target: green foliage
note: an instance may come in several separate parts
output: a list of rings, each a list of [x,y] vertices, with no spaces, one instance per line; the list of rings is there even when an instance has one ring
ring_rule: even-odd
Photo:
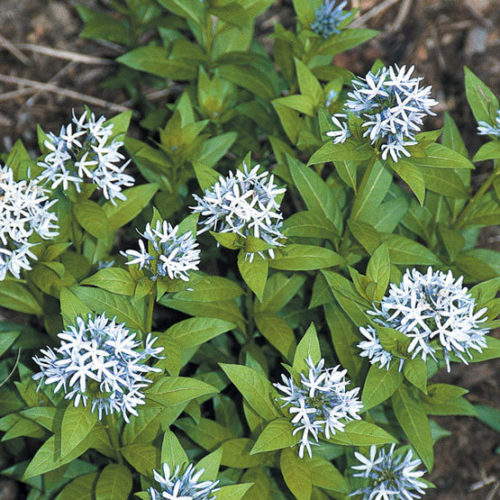
[[[353,74],[334,64],[334,56],[371,39],[376,31],[350,28],[355,11],[340,24],[340,32],[324,38],[311,30],[319,0],[293,0],[298,24],[289,30],[275,23],[272,48],[254,36],[254,20],[272,4],[271,0],[123,0],[110,3],[112,10],[98,13],[81,6],[77,8],[85,26],[80,36],[105,40],[123,47],[116,73],[104,82],[107,87],[123,89],[132,99],[135,113],[122,113],[105,123],[113,125],[113,136],[125,143],[136,185],[122,191],[123,198],[108,201],[93,184],[83,183],[80,189],[45,186],[58,221],[59,234],[48,240],[33,236],[31,251],[37,260],[17,278],[8,272],[0,287],[0,307],[16,312],[23,320],[0,322],[0,426],[8,465],[1,473],[25,484],[31,498],[122,500],[130,497],[149,498],[148,488],[154,485],[153,471],[166,464],[181,474],[191,462],[204,481],[220,481],[217,500],[286,499],[312,500],[345,498],[355,488],[350,469],[356,449],[407,442],[431,472],[435,440],[448,434],[431,417],[442,415],[469,415],[498,431],[498,410],[486,405],[471,405],[463,388],[431,380],[443,363],[408,354],[410,338],[399,330],[378,325],[370,314],[407,269],[451,271],[456,278],[463,276],[478,309],[486,308],[484,328],[499,327],[500,258],[497,251],[479,247],[481,229],[500,224],[500,141],[492,137],[472,156],[453,118],[446,113],[442,130],[419,133],[406,158],[383,160],[378,145],[367,142],[360,118],[349,116],[352,136],[339,145],[328,139],[332,114],[342,112]],[[32,357],[62,341],[57,335],[90,315],[105,314],[126,326],[143,343],[151,333],[163,350],[151,364],[143,400],[127,423],[119,412],[105,415],[64,396],[76,382],[54,391],[55,385],[31,379],[39,368]],[[244,162],[250,169],[259,158],[262,172],[276,175],[287,193],[276,196],[284,238],[274,247],[260,235],[218,228],[205,235],[191,210],[194,192],[200,196]],[[311,457],[300,458],[297,449],[301,436],[275,387],[283,372],[297,381],[309,371],[308,358],[316,364],[323,358],[327,369],[341,364],[361,400],[360,419],[345,422],[345,428],[327,437],[320,433]],[[147,224],[165,220],[198,238],[202,260],[186,281],[145,272],[141,259],[125,263],[123,251],[136,248]],[[475,120],[493,124],[499,104],[491,91],[466,67],[464,86]],[[18,140],[5,160],[17,182],[37,177],[43,170]],[[361,328],[375,327],[382,347],[393,357],[390,366],[379,367],[360,356]],[[488,335],[483,352],[473,351],[472,363],[500,357],[500,340]],[[471,180],[476,162],[487,162],[488,176],[477,190]],[[145,90],[152,87],[168,93],[168,104],[158,109]],[[47,156],[47,134],[38,127],[41,160]],[[138,118],[141,134],[126,135],[131,120]],[[88,392],[103,396],[94,380],[89,378]],[[263,200],[256,200],[240,217],[244,217]],[[164,259],[176,258],[171,249]]]

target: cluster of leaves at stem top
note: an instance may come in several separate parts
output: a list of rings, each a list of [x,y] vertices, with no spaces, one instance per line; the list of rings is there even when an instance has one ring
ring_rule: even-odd
[[[39,156],[33,159],[19,140],[0,160],[0,306],[10,311],[0,325],[0,429],[3,443],[2,474],[18,482],[27,499],[126,498],[269,499],[421,498],[432,486],[424,477],[433,467],[435,442],[450,433],[433,420],[434,415],[473,415],[498,429],[498,410],[469,403],[464,388],[432,381],[437,371],[500,357],[500,341],[490,333],[499,323],[500,253],[480,246],[482,229],[500,224],[500,111],[497,97],[466,67],[465,90],[483,145],[472,157],[452,116],[445,115],[442,129],[426,130],[426,118],[437,111],[432,91],[412,67],[375,64],[366,75],[356,75],[334,64],[334,56],[377,36],[375,31],[350,27],[357,14],[345,1],[294,0],[295,24],[288,28],[275,23],[271,37],[255,36],[255,19],[273,4],[272,0],[120,0],[103,12],[77,7],[85,25],[81,36],[105,40],[121,47],[115,71],[103,84],[129,93],[140,134],[127,135],[132,111],[108,119],[89,109],[67,110],[68,118],[58,131],[38,128]],[[489,177],[475,190],[470,176],[479,161]],[[157,95],[168,96],[166,105],[158,105]]]

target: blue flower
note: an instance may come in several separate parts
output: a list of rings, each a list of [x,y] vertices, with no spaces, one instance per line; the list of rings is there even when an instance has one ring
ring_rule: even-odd
[[[343,1],[337,6],[335,6],[335,0],[327,0],[321,7],[316,9],[316,17],[314,22],[310,24],[310,28],[316,33],[324,38],[327,38],[333,34],[338,34],[341,32],[338,28],[342,21],[349,17],[350,13],[349,12],[343,13],[343,8],[347,5],[347,1]]]
[[[410,449],[406,455],[399,453],[394,453],[395,446],[393,443],[388,451],[381,449],[378,454],[375,445],[370,446],[370,456],[366,457],[360,453],[354,452],[355,456],[362,465],[353,465],[352,469],[360,471],[352,476],[370,479],[368,486],[350,493],[350,496],[362,494],[362,500],[380,500],[392,498],[420,499],[428,485],[419,479],[425,471],[413,470],[422,463],[418,458],[413,459],[413,454]]]
[[[497,112],[495,121],[496,125],[493,126],[484,121],[477,122],[479,126],[478,129],[478,135],[492,135],[500,138],[500,108]]]
[[[354,79],[352,83],[354,90],[348,94],[349,99],[345,102],[345,112],[333,115],[332,120],[337,129],[327,133],[337,143],[344,142],[351,134],[347,124],[348,112],[364,120],[362,127],[366,129],[363,136],[369,137],[371,144],[381,147],[382,159],[386,159],[389,154],[396,163],[402,155],[409,157],[411,155],[405,147],[418,144],[414,135],[419,132],[425,116],[435,114],[429,109],[438,103],[429,96],[431,90],[431,86],[419,88],[421,78],[410,78],[414,69],[413,65],[408,70],[403,65],[400,69],[397,65],[387,68],[383,68],[375,73],[369,72],[365,78]]]

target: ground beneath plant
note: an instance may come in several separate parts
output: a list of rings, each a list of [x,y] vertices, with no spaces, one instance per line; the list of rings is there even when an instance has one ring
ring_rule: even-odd
[[[72,107],[79,111],[86,101],[98,112],[114,113],[130,106],[127,96],[120,92],[101,88],[100,82],[113,71],[112,60],[122,52],[119,46],[77,38],[82,25],[71,2],[44,0],[1,0],[0,11],[0,152],[7,152],[19,137],[34,151],[36,147],[36,123],[40,123],[46,131],[57,131],[62,123],[67,123]],[[442,126],[443,112],[448,111],[457,122],[470,151],[475,152],[483,141],[475,133],[476,125],[465,99],[462,66],[468,65],[496,94],[500,96],[500,0],[352,0],[351,5],[361,7],[357,25],[381,30],[381,34],[363,47],[338,56],[335,62],[359,74],[364,74],[378,57],[388,64],[396,63],[416,66],[415,73],[424,76],[426,84],[432,85],[434,95],[440,102],[437,117],[427,122],[429,128]],[[500,497],[500,456],[494,452],[500,445],[500,435],[474,419],[467,417],[441,417],[438,423],[453,433],[436,445],[435,467],[430,477],[437,487],[427,498],[445,500],[465,499],[490,500]],[[470,366],[454,366],[452,374],[439,374],[439,381],[457,384],[470,390],[470,401],[500,408],[499,360]],[[275,21],[291,27],[295,22],[290,0],[279,0],[258,21],[258,34],[269,34]],[[0,479],[0,500],[21,499],[14,482]],[[482,235],[482,246],[500,249],[500,233],[498,228],[491,228]],[[480,185],[491,166],[487,164],[479,167],[474,178],[475,186]],[[80,4],[105,9],[109,2],[105,0],[78,0]],[[164,105],[166,97],[156,94],[158,106]]]

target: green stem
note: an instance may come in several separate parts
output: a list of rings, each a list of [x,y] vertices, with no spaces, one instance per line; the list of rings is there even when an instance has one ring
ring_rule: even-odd
[[[117,420],[113,414],[106,416],[106,423],[105,427],[113,449],[115,455],[115,459],[118,463],[123,464],[123,460],[122,456],[120,452],[121,445],[120,440],[119,431],[117,427]]]
[[[496,178],[500,175],[500,169],[495,169],[487,180],[482,184],[480,188],[468,203],[462,211],[457,219],[454,224],[454,228],[460,228],[464,221],[471,211],[475,206],[481,199],[491,186]]]
[[[254,299],[252,290],[246,285],[247,291],[247,302],[246,300],[247,312],[248,322],[247,331],[248,341],[253,341],[254,326]]]
[[[147,312],[146,319],[146,333],[147,333],[151,332],[152,328],[154,310],[155,300],[156,302],[157,288],[157,284],[155,281],[149,295],[149,299]]]

